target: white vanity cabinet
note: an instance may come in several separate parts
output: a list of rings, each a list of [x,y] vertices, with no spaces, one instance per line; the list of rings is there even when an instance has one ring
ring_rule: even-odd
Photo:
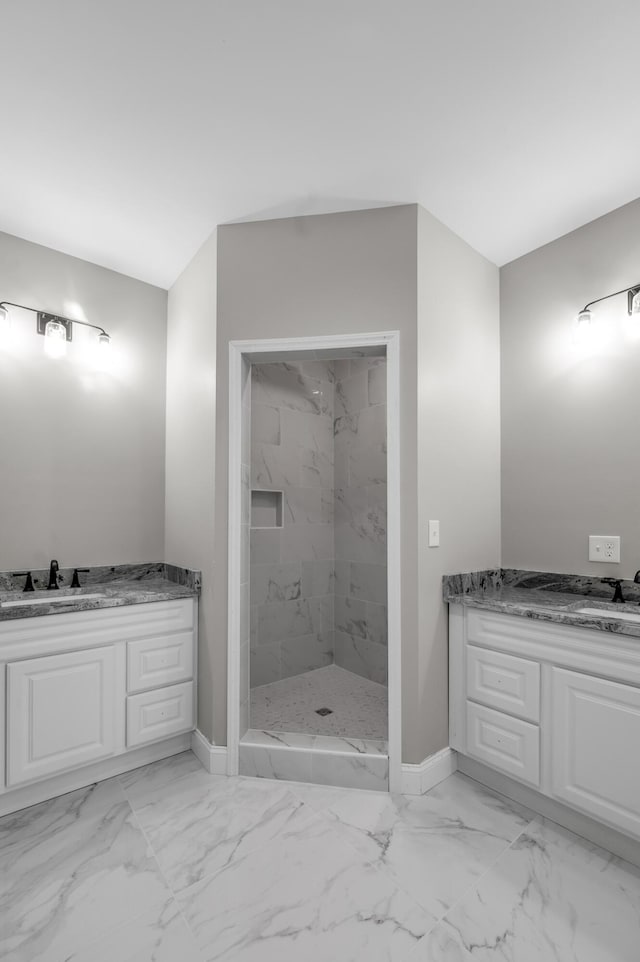
[[[512,615],[452,603],[450,607],[450,745],[462,755],[541,794],[636,839],[640,839],[640,638]]]
[[[197,601],[192,598],[73,612],[0,622],[0,706],[0,800],[0,814],[104,777],[188,747],[188,735],[195,727]]]

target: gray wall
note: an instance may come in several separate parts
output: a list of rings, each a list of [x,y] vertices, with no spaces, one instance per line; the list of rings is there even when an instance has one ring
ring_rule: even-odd
[[[251,488],[256,490],[282,492],[282,513],[279,526],[265,527],[277,519],[257,517],[252,520],[250,589],[251,626],[250,683],[253,688],[333,663],[334,639],[333,627],[334,541],[333,514],[334,454],[333,424],[334,404],[334,379],[331,365],[325,361],[252,364],[251,379]]]
[[[216,236],[214,232],[172,287],[168,299],[168,342],[166,428],[166,524],[165,557],[178,565],[200,569],[202,573],[202,589],[199,608],[199,665],[198,726],[208,739],[212,739],[216,707],[215,693],[226,684],[226,631],[217,624],[213,600],[214,564],[215,404],[216,374]],[[225,717],[218,711],[218,719]]]
[[[335,664],[382,684],[387,683],[387,506],[386,385],[386,360],[382,357],[364,357],[342,361],[335,384],[336,403],[335,432]]]
[[[164,461],[165,427],[166,292],[125,276],[6,234],[0,234],[0,298],[72,317],[84,318],[106,329],[112,336],[110,373],[96,371],[80,354],[91,342],[92,334],[76,326],[66,359],[53,360],[43,354],[43,338],[37,335],[35,314],[15,311],[13,346],[0,354],[0,569],[45,568],[53,556],[66,566],[156,561],[164,558]]]
[[[233,225],[218,228],[217,348],[192,337],[188,350],[198,370],[217,368],[215,424],[210,395],[198,405],[196,440],[170,468],[185,480],[195,476],[203,483],[193,503],[182,507],[182,517],[199,528],[191,540],[208,552],[204,583],[214,574],[213,596],[208,595],[210,613],[200,639],[208,660],[200,665],[200,726],[206,736],[223,745],[226,737],[226,687],[228,432],[228,340],[390,330],[400,330],[401,399],[402,551],[403,761],[416,762],[447,744],[447,672],[446,609],[441,600],[441,575],[466,568],[499,564],[498,271],[426,212],[413,205],[372,210]],[[211,241],[181,278],[180,297],[191,299],[204,286],[203,315],[194,328],[212,332],[211,286],[215,284],[216,267]],[[426,520],[435,517],[442,522],[442,548],[426,548]],[[211,507],[213,454],[208,442],[215,436],[215,530],[212,542],[207,519]],[[175,443],[168,452],[168,465],[181,450]],[[191,370],[185,354],[184,377]]]
[[[574,316],[588,301],[640,282],[640,201],[635,201],[509,264],[501,270],[502,375],[502,558],[504,566],[631,578],[640,565],[640,452],[637,417],[640,406],[640,325],[628,317],[625,295],[594,307],[600,341],[592,355],[577,349],[572,340]],[[588,534],[621,535],[622,560],[620,565],[588,562]]]
[[[403,698],[409,706],[415,698],[415,711],[404,715],[407,760],[418,760],[448,744],[447,701],[447,606],[442,603],[442,574],[497,566],[500,556],[499,270],[423,209],[418,207],[418,494],[417,519],[420,582],[419,605],[419,648],[408,653],[403,662]],[[428,519],[441,521],[441,547],[429,549],[427,539]]]
[[[416,272],[417,207],[409,206],[224,226],[218,229],[218,348],[216,438],[215,612],[221,635],[220,649],[226,645],[228,412],[228,340],[395,330],[401,331],[403,512],[402,521],[403,555],[403,646],[417,646],[417,552],[415,506],[417,502],[416,413],[417,375]],[[215,704],[215,740],[225,743],[226,674],[213,679]]]

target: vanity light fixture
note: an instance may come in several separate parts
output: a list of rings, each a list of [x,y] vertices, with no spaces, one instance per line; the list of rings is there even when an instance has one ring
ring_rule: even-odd
[[[97,332],[97,340],[102,352],[110,345],[110,337],[104,329],[88,322],[41,311],[27,306],[3,300],[0,304],[0,340],[8,339],[11,325],[11,307],[29,311],[37,315],[37,333],[45,337],[45,353],[52,358],[58,358],[65,355],[67,342],[72,340],[73,332],[73,324],[91,328]]]
[[[640,314],[640,283],[628,288],[626,288],[593,300],[585,305],[578,315],[576,321],[579,330],[582,325],[589,326],[593,318],[590,309],[593,305],[610,298],[625,293],[627,294],[628,315]]]

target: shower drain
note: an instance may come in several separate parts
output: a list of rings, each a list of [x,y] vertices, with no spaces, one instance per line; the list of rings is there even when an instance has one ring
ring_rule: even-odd
[[[332,710],[326,707],[322,708],[318,709],[317,708],[316,713],[321,716],[326,716],[332,714],[333,712]]]

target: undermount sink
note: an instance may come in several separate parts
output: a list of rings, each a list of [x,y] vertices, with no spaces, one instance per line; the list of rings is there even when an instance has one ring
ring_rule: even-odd
[[[640,624],[640,611],[636,612],[615,609],[592,607],[588,606],[574,609],[574,613],[579,614],[584,614],[599,617],[604,620],[621,620]]]
[[[31,598],[22,598],[19,600],[1,602],[0,607],[4,608],[19,607],[29,607],[34,605],[69,604],[75,603],[79,601],[91,600],[103,597],[103,593],[88,593],[86,594],[41,597]]]

